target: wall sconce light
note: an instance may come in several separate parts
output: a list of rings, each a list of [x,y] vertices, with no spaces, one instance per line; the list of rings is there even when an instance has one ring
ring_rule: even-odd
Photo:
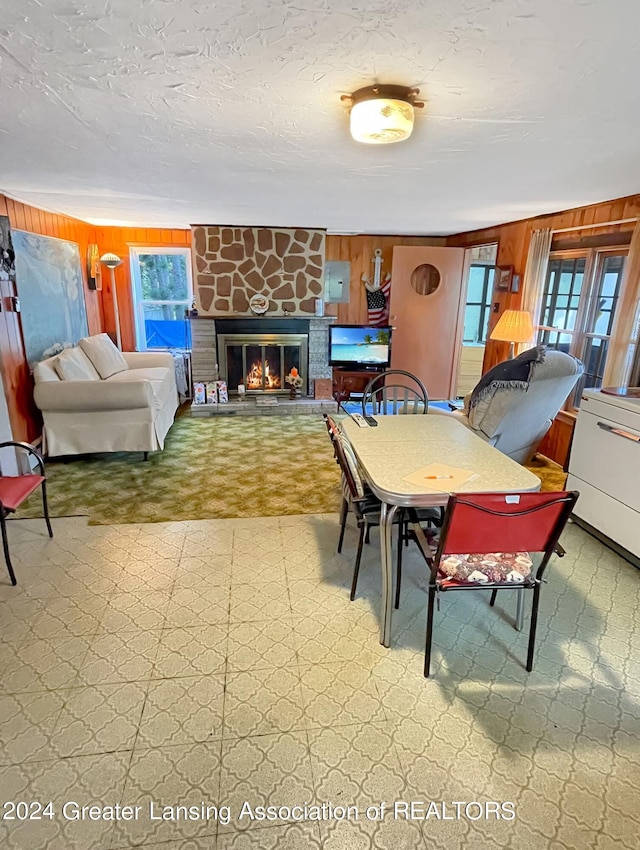
[[[341,100],[350,102],[350,128],[352,137],[357,141],[369,144],[385,144],[398,142],[409,138],[413,129],[415,108],[423,108],[425,103],[416,101],[417,89],[402,86],[375,84],[358,90],[350,95],[342,95]]]

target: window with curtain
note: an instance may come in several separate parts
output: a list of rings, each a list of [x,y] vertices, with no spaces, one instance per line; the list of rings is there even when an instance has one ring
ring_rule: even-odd
[[[601,388],[622,279],[627,250],[617,248],[609,250],[590,250],[556,253],[550,255],[542,301],[538,334],[538,342],[573,355],[583,362],[585,371],[572,399],[572,407],[578,407],[583,388]]]

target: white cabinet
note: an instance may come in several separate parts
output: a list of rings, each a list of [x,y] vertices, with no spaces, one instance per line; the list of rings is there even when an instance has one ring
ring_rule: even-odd
[[[640,566],[640,398],[609,395],[596,391],[584,391],[575,429],[570,459],[567,489],[577,489],[581,494],[573,514],[623,550],[636,565]]]

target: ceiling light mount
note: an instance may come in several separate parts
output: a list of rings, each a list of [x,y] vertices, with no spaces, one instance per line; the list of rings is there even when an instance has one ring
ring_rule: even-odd
[[[342,95],[341,100],[350,102],[350,126],[352,137],[357,141],[369,144],[385,144],[403,141],[412,134],[414,119],[414,109],[424,107],[425,103],[416,100],[419,89],[395,85],[375,84],[360,89],[349,95]]]

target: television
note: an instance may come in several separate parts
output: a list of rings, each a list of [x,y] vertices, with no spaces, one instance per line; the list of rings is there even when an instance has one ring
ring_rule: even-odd
[[[329,365],[355,371],[382,371],[390,367],[391,349],[391,336],[392,328],[388,326],[378,327],[367,325],[329,325]]]

